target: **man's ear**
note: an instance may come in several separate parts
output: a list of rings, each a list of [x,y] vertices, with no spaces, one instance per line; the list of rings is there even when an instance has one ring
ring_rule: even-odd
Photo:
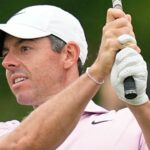
[[[76,43],[71,41],[72,42],[68,42],[63,49],[63,54],[64,68],[67,69],[69,68],[76,63],[77,63],[79,56],[80,52],[80,48],[79,47]]]

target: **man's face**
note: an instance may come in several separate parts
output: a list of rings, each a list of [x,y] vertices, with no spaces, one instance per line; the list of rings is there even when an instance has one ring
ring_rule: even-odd
[[[46,38],[48,37],[31,40],[26,40],[13,37],[14,36],[7,35],[4,42],[4,47],[3,54],[4,58],[2,64],[6,70],[6,75],[8,82],[9,85],[12,91],[16,97],[18,102],[21,104],[30,105],[36,106],[42,103],[50,97],[60,91],[63,87],[63,76],[64,72],[63,69],[63,65],[61,57],[61,53],[57,53],[51,50],[51,44],[48,38]]]

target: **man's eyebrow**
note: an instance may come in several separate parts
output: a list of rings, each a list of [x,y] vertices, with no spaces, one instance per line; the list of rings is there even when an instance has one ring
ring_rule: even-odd
[[[25,42],[31,41],[35,41],[35,39],[19,39],[15,42],[15,46],[16,46]],[[4,44],[2,47],[2,54],[5,50],[6,52],[8,50],[7,46],[6,48]]]
[[[15,44],[16,45],[21,44],[25,42],[31,41],[35,41],[35,39],[18,39]]]

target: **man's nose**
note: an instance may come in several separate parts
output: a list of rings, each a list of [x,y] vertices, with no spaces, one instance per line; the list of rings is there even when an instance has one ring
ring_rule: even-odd
[[[2,62],[2,66],[6,69],[8,70],[12,70],[16,68],[19,64],[19,60],[18,59],[14,54],[10,53],[8,53],[4,58]]]

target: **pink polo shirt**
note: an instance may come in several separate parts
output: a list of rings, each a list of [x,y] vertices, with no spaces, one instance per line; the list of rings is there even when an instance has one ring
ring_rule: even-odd
[[[90,101],[85,110],[79,122],[76,127],[73,131],[60,147],[57,148],[57,150],[148,150],[147,146],[146,145],[140,128],[137,122],[132,114],[129,110],[128,108],[123,109],[117,112],[113,110],[114,111],[108,111],[101,107],[93,103],[93,101]],[[4,135],[9,132],[11,131],[19,125],[19,121],[10,121],[8,122],[0,123],[0,136]]]
[[[57,150],[148,150],[147,146],[146,145],[140,128],[137,122],[132,114],[129,110],[128,108],[123,109],[117,112],[113,110],[114,111],[108,111],[98,106],[91,101],[86,108],[84,113],[81,118],[77,126],[66,140]]]

